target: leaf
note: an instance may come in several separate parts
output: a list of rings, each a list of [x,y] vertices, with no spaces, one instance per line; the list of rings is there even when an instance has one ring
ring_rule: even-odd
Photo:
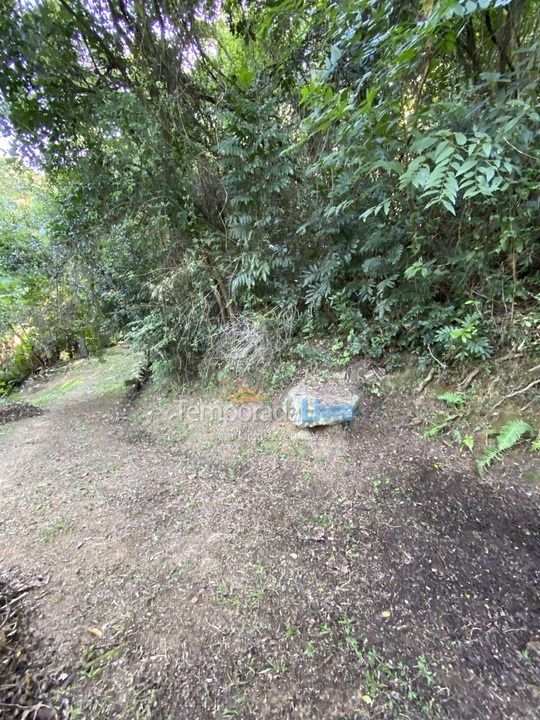
[[[508,422],[504,427],[499,434],[497,443],[499,451],[503,452],[509,449],[519,441],[524,434],[533,432],[531,425],[524,421],[519,419]]]
[[[404,187],[414,176],[425,161],[425,156],[419,156],[412,160],[406,171],[402,176],[400,180],[400,187]]]
[[[467,140],[466,136],[462,133],[458,132],[459,133],[455,133],[455,137],[457,144],[461,145],[465,145],[467,141]]]
[[[502,454],[519,442],[523,435],[534,432],[530,424],[520,419],[516,419],[509,422],[503,427],[498,436],[495,446],[487,450],[477,463],[480,474],[494,462],[492,461],[501,459]]]
[[[413,59],[418,55],[418,49],[413,47],[408,48],[397,56],[396,61],[397,63],[408,62]]]
[[[240,66],[237,71],[237,75],[239,83],[242,88],[247,89],[250,85],[253,79],[253,72],[246,66]]]
[[[458,187],[458,183],[454,175],[450,174],[447,177],[444,188],[447,196],[453,201],[454,201],[459,188]]]
[[[414,141],[411,146],[411,152],[421,152],[430,147],[436,142],[437,142],[438,138],[429,136],[427,137],[420,138]]]
[[[449,391],[441,394],[437,396],[437,399],[443,400],[445,402],[453,406],[458,407],[464,404],[465,400],[462,394]]]
[[[103,633],[99,628],[95,627],[89,627],[88,626],[87,631],[99,639],[103,638]]]
[[[470,158],[466,160],[465,161],[456,172],[456,177],[461,175],[467,172],[477,165],[477,160],[473,158]]]
[[[338,62],[341,57],[342,53],[341,49],[337,46],[333,45],[331,49],[331,54],[330,61],[332,65],[334,65]]]
[[[434,159],[437,164],[438,165],[446,159],[454,152],[454,148],[451,144],[444,140],[438,147],[435,153]]]
[[[423,434],[425,438],[433,437],[443,430],[445,428],[458,416],[456,415],[450,415],[445,420],[426,429]]]

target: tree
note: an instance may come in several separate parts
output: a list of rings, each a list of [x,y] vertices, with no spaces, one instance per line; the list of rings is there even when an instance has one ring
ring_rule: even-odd
[[[456,358],[456,337],[468,338],[458,353],[482,358],[513,337],[539,290],[538,263],[538,2],[534,0],[445,0],[390,3],[283,0],[279,2],[171,2],[167,0],[43,0],[28,7],[8,1],[0,26],[1,85],[7,125],[16,138],[20,151],[45,170],[58,192],[57,212],[50,229],[58,257],[70,254],[86,289],[85,301],[98,307],[109,330],[129,329],[132,338],[168,370],[192,367],[237,315],[293,313],[300,333],[332,332],[341,335],[350,355],[361,350],[379,358],[394,348],[408,348],[431,360],[431,351]]]

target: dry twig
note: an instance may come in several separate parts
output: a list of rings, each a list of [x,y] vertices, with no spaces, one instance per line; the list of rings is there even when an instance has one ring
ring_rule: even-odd
[[[540,383],[540,378],[533,381],[526,386],[520,389],[510,393],[505,396],[500,400],[492,407],[492,411],[502,404],[506,400],[524,393],[534,386]]]
[[[459,392],[464,392],[474,379],[481,371],[483,369],[481,365],[473,370],[459,383],[457,388]]]
[[[431,368],[426,378],[422,381],[417,390],[418,394],[422,393],[425,388],[433,379],[435,375],[435,368]]]

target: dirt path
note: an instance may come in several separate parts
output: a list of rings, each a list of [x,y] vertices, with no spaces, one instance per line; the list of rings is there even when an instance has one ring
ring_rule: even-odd
[[[217,423],[206,411],[223,407],[224,401],[197,396],[182,399],[203,409],[186,421],[176,397],[163,402],[150,393],[127,409],[122,382],[134,361],[117,348],[104,364],[84,361],[25,398],[46,407],[43,415],[6,426],[0,437],[0,565],[23,577],[42,580],[28,597],[28,616],[41,646],[40,658],[60,685],[50,692],[62,717],[191,720],[211,718],[514,718],[535,718],[540,695],[539,550],[539,526],[534,492],[495,483],[480,483],[464,455],[422,438],[403,422],[407,409],[402,399],[375,403],[350,432],[320,433],[300,440],[282,420]],[[4,708],[4,718],[15,717],[13,709]]]

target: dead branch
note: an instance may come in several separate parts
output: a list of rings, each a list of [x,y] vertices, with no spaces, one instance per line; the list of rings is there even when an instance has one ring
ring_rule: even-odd
[[[502,404],[506,400],[524,393],[534,386],[540,383],[540,378],[533,381],[526,386],[520,389],[506,395],[493,406],[492,411]]]
[[[422,393],[425,388],[433,379],[435,375],[435,368],[431,368],[427,376],[418,387],[417,392],[418,394]]]
[[[459,383],[457,388],[459,392],[465,391],[474,379],[481,371],[483,369],[481,365],[473,370]]]

